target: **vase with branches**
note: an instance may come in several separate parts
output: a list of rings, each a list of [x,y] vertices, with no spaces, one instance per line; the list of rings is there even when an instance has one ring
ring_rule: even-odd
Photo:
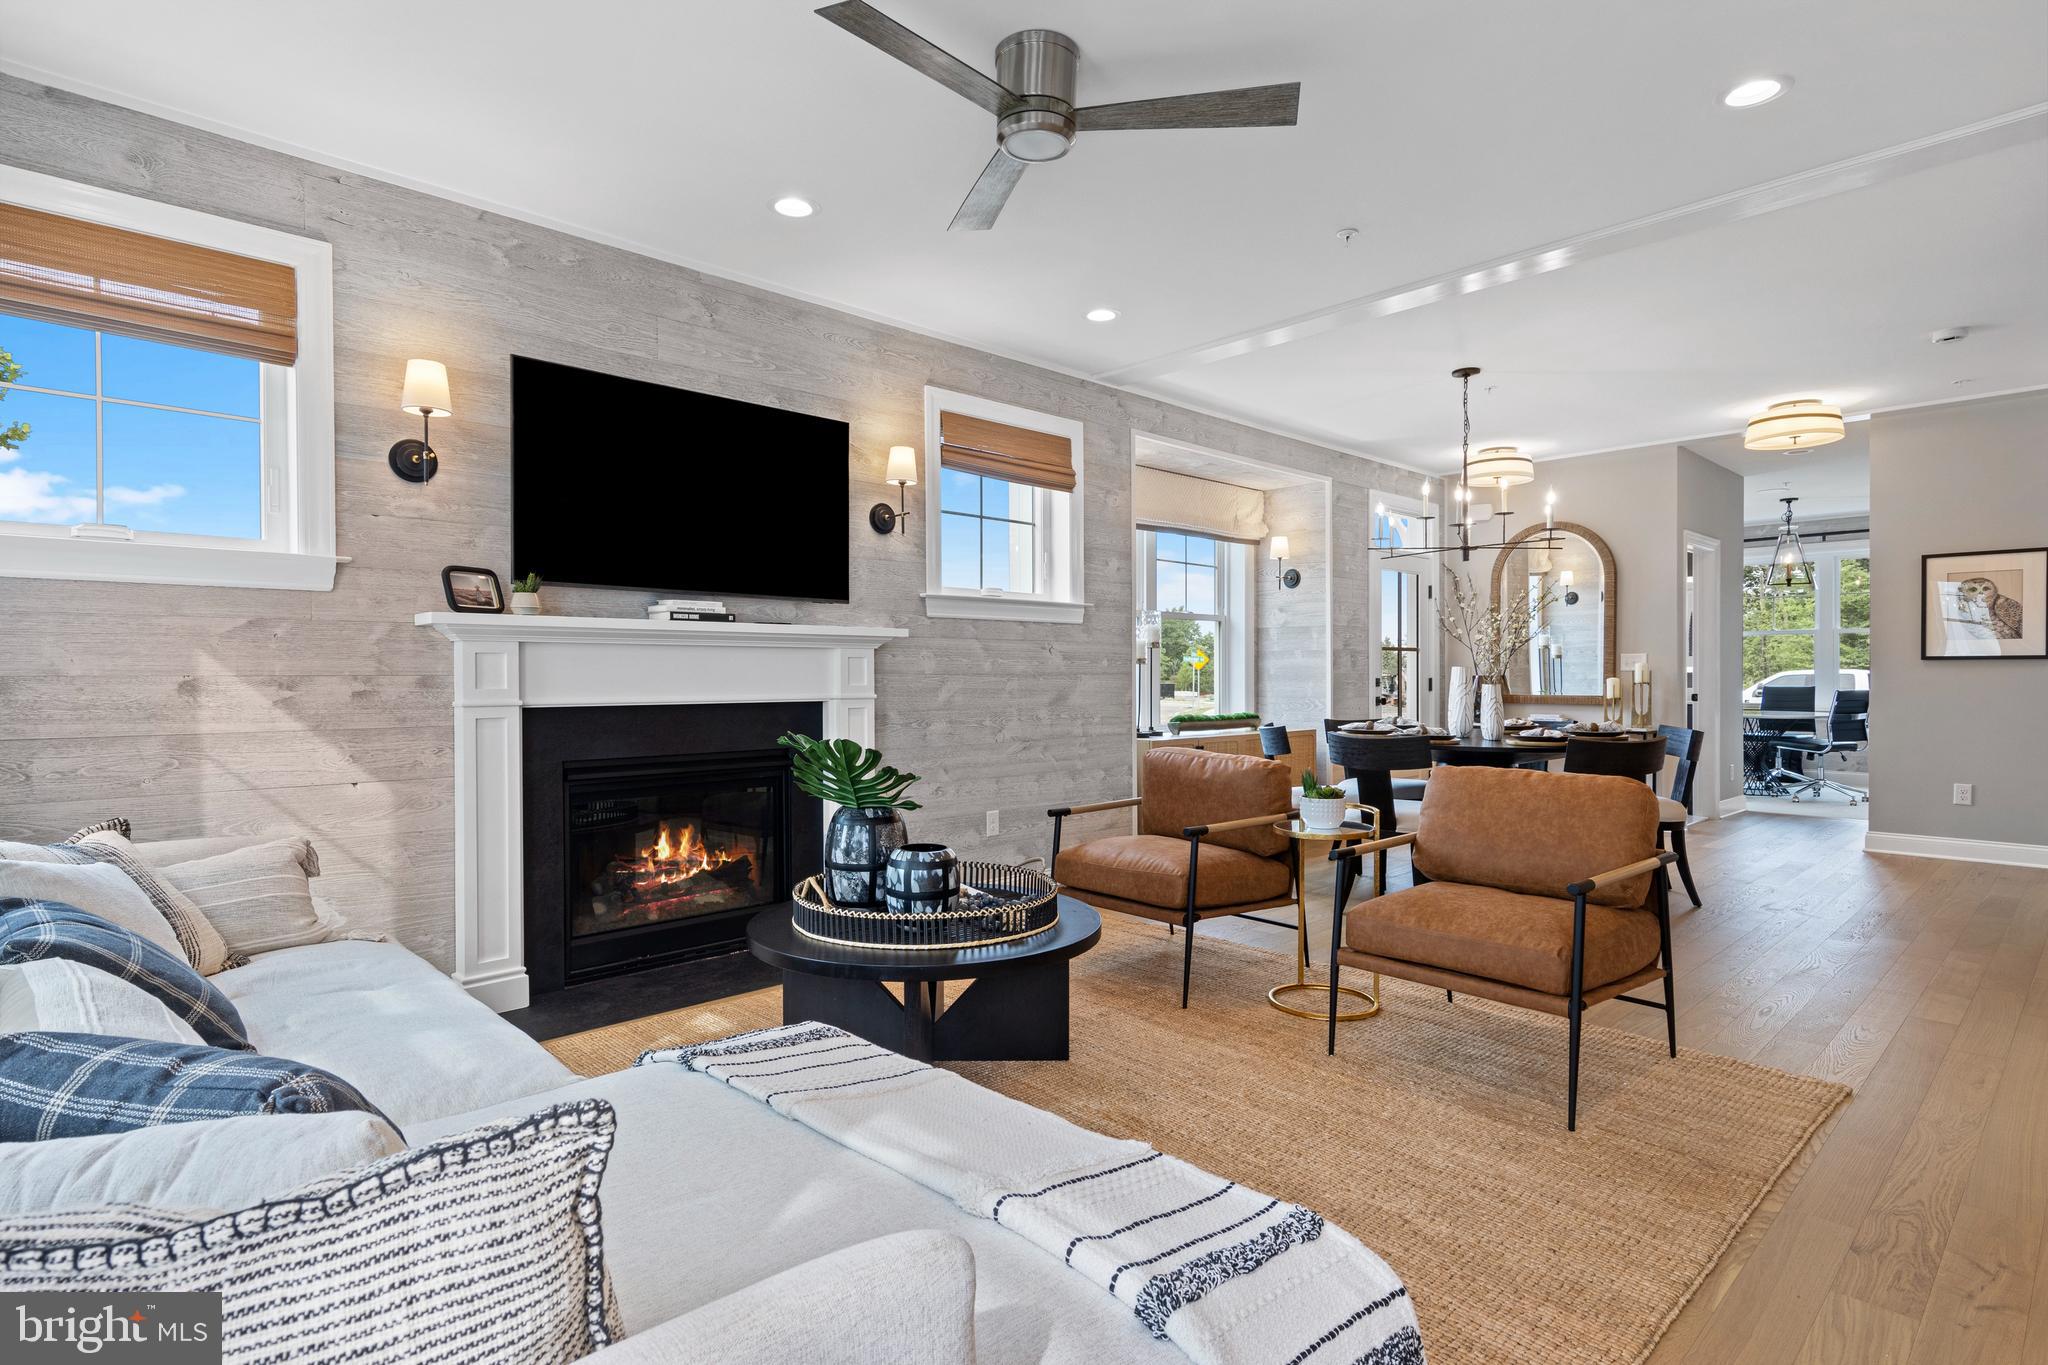
[[[1544,614],[1558,599],[1550,583],[1505,602],[1491,602],[1482,597],[1474,584],[1456,571],[1450,573],[1450,610],[1441,615],[1444,633],[1467,652],[1478,684],[1503,689],[1512,663],[1527,649],[1533,637],[1541,631]],[[1469,723],[1469,717],[1449,717],[1450,728],[1456,733]]]

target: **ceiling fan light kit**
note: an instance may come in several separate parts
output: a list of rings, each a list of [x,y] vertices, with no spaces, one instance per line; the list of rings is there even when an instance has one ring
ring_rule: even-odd
[[[861,0],[843,0],[815,11],[821,16],[995,115],[997,149],[958,208],[948,230],[986,230],[992,226],[1027,166],[1064,158],[1080,131],[1292,126],[1298,121],[1299,83],[1292,83],[1081,107],[1075,105],[1080,52],[1070,36],[1050,29],[1025,29],[1007,36],[996,48],[996,78],[992,78],[934,45]]]

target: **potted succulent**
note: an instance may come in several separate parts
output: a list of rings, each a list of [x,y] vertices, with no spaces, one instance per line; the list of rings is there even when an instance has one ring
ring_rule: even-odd
[[[1312,768],[1303,770],[1302,776],[1299,815],[1304,825],[1311,829],[1320,831],[1335,830],[1343,824],[1347,814],[1348,802],[1343,789],[1320,784]]]
[[[540,615],[539,593],[542,581],[538,573],[530,573],[523,577],[513,579],[510,613],[521,615]]]
[[[920,808],[903,793],[920,778],[883,765],[879,752],[850,739],[822,740],[791,732],[777,741],[792,751],[792,776],[800,791],[838,806],[829,825],[824,855],[826,896],[837,906],[872,907],[883,903],[884,873],[891,853],[908,842],[900,811]]]

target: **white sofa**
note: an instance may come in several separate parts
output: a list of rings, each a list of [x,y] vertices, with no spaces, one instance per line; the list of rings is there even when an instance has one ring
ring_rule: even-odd
[[[697,1361],[886,1359],[1010,1364],[1186,1361],[1179,1351],[1142,1330],[1126,1307],[1025,1240],[715,1081],[671,1065],[650,1065],[583,1080],[423,960],[396,944],[344,941],[275,951],[211,978],[240,1010],[257,1051],[323,1066],[355,1084],[417,1143],[570,1099],[601,1096],[618,1112],[618,1138],[601,1188],[608,1260],[628,1338],[603,1354],[624,1364],[673,1365]],[[811,1267],[786,1294],[766,1280],[830,1253],[848,1253]],[[834,1295],[864,1307],[858,1334],[848,1314],[831,1312]],[[947,1325],[946,1304],[965,1306],[971,1289],[971,1320]],[[738,1341],[755,1341],[766,1354],[736,1355]],[[851,1252],[874,1238],[923,1233]]]

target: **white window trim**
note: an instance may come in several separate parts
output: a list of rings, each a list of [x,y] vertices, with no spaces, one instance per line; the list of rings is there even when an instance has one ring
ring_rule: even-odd
[[[264,515],[283,517],[282,545],[237,544],[206,537],[136,532],[131,540],[74,536],[69,527],[9,525],[0,532],[0,577],[14,577],[331,591],[337,563],[335,529],[332,254],[329,243],[0,165],[0,201],[286,265],[294,270],[297,286],[298,356],[288,374],[278,367],[292,409],[285,449],[263,448]],[[275,382],[265,381],[264,402],[276,401]]]
[[[1206,530],[1186,529],[1171,532],[1213,540],[1219,548],[1216,589],[1220,607],[1212,614],[1161,610],[1157,596],[1156,548],[1158,531],[1140,527],[1134,537],[1134,561],[1137,565],[1136,604],[1139,612],[1158,612],[1162,620],[1179,618],[1213,623],[1224,667],[1215,679],[1217,711],[1256,710],[1256,665],[1255,593],[1251,579],[1260,569],[1259,546]],[[1144,728],[1156,730],[1163,726],[1155,684],[1153,696],[1139,698]]]
[[[1412,563],[1423,597],[1418,601],[1416,665],[1417,684],[1423,696],[1411,699],[1413,718],[1431,724],[1440,724],[1443,701],[1435,686],[1441,651],[1440,605],[1436,592],[1444,565],[1426,554],[1405,560],[1399,553],[1373,548],[1374,512],[1369,509],[1367,527],[1368,634],[1370,641],[1366,687],[1369,695],[1377,688],[1373,678],[1378,668],[1380,635],[1383,613],[1381,570]],[[1376,489],[1370,493],[1372,509],[1384,504],[1390,513],[1424,518],[1438,517],[1438,505],[1425,499]]]
[[[1085,466],[1082,423],[983,398],[929,386],[924,389],[925,409],[924,479],[927,588],[922,595],[927,618],[1005,620],[1080,625],[1086,613],[1083,576]],[[940,483],[941,454],[940,415],[944,410],[1066,438],[1071,444],[1077,486],[1066,497],[1066,515],[1037,528],[1036,544],[1050,591],[1027,594],[995,592],[971,593],[945,589],[942,583]]]
[[[1820,685],[1820,678],[1839,678],[1844,670],[1840,663],[1842,637],[1846,635],[1870,637],[1870,626],[1844,627],[1840,621],[1840,567],[1843,560],[1870,558],[1870,542],[1866,539],[1847,539],[1821,543],[1802,551],[1814,569],[1815,625],[1809,628],[1780,628],[1742,631],[1742,638],[1791,637],[1811,637],[1814,647],[1815,709],[1828,709],[1838,688]],[[1751,546],[1745,548],[1744,566],[1764,566],[1773,563],[1775,546]]]

